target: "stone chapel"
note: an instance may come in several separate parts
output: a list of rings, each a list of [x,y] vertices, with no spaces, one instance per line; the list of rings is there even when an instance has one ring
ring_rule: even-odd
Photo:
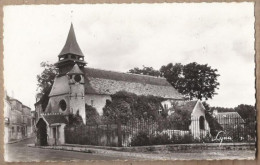
[[[72,23],[65,44],[58,56],[58,60],[55,64],[59,72],[54,81],[53,86],[49,95],[49,101],[46,109],[42,109],[38,100],[35,105],[38,116],[37,128],[43,130],[38,134],[47,134],[48,140],[45,135],[39,136],[37,143],[43,145],[60,144],[64,144],[64,128],[68,121],[66,116],[71,113],[75,114],[79,112],[85,124],[86,122],[85,103],[94,107],[101,116],[107,100],[111,100],[111,95],[119,91],[124,91],[137,94],[138,95],[150,95],[162,97],[166,99],[162,104],[165,107],[170,107],[173,100],[184,100],[184,97],[174,88],[171,85],[165,78],[134,74],[91,68],[87,67],[87,62],[85,61],[85,57],[77,42],[74,30]]]

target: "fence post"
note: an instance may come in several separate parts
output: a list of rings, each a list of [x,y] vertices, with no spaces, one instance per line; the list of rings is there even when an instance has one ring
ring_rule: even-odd
[[[121,121],[120,118],[117,122],[117,126],[118,136],[118,147],[122,147],[122,134],[121,125]]]
[[[99,145],[99,132],[98,127],[99,129],[98,124],[96,124],[96,135],[97,141],[97,145]]]
[[[79,144],[79,132],[77,124],[75,127],[76,133],[75,133],[77,137],[77,139],[76,142],[77,140],[76,144]]]
[[[108,123],[106,123],[106,146],[109,146],[110,145],[109,142],[108,127]]]

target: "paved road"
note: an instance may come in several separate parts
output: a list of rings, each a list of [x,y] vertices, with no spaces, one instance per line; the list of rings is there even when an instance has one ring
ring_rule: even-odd
[[[49,149],[45,149],[37,148],[27,147],[27,144],[32,144],[35,140],[31,138],[17,143],[10,144],[6,144],[5,147],[5,160],[9,162],[13,162],[24,161],[24,162],[29,161],[44,161],[48,160],[50,161],[59,160],[63,161],[76,160],[124,160],[128,158],[126,158],[113,156],[107,156],[89,153],[74,152],[68,151],[60,151]]]
[[[151,160],[156,159],[154,160],[167,159],[188,159],[192,160],[213,159],[253,159],[255,156],[255,150],[220,150],[190,151],[174,153],[167,151],[159,151],[155,153],[131,153],[127,152],[107,151],[107,153],[87,153],[68,151],[55,150],[51,149],[46,149],[27,147],[27,144],[32,144],[35,139],[28,139],[17,143],[4,145],[6,150],[5,157],[6,161],[12,161],[10,162],[19,161],[54,161],[61,160],[59,161],[82,160]]]

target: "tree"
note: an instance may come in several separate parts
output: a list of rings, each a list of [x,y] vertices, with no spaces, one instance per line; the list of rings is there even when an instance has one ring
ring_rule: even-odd
[[[230,108],[220,107],[211,107],[210,111],[211,111],[212,114],[213,110],[217,110],[219,112],[235,112],[234,108]]]
[[[237,112],[238,112],[239,115],[244,119],[255,119],[256,115],[256,110],[254,106],[243,104],[241,104],[239,105],[233,109]]]
[[[209,111],[206,111],[205,113],[205,117],[209,125],[210,129],[210,134],[215,137],[218,133],[219,131],[223,130],[223,129],[219,123],[218,123],[217,119],[212,116]]]
[[[84,124],[83,121],[82,117],[80,115],[78,110],[76,113],[77,114],[73,114],[71,113],[68,115],[69,119],[69,124],[70,126],[75,125],[83,125]]]
[[[201,100],[204,98],[205,100],[210,99],[216,94],[214,90],[218,89],[219,84],[216,78],[220,75],[218,74],[217,73],[217,69],[213,69],[209,66],[207,64],[203,65],[198,64],[195,62],[185,65],[178,63],[174,65],[171,63],[165,66],[162,66],[160,70],[162,76],[166,78],[168,82],[182,94],[186,96],[191,100],[191,99],[196,98]]]
[[[97,111],[96,108],[92,107],[91,105],[85,104],[86,120],[86,125],[92,125],[100,123],[100,116]]]
[[[181,65],[183,64],[177,63],[174,65],[171,63],[167,64],[169,65],[164,66],[164,65],[160,68],[160,72],[161,76],[166,78],[168,82],[170,82],[173,87],[177,89],[181,88],[183,79],[183,67],[185,66]]]
[[[143,66],[143,67],[142,69],[137,67],[133,68],[135,69],[131,69],[130,68],[129,73],[138,74],[147,75],[159,77],[160,75],[160,71],[153,69],[153,67],[149,67]]]
[[[202,102],[202,103],[206,111],[210,111],[210,109],[211,109],[209,104],[205,101]]]
[[[167,122],[169,122],[165,124],[171,129],[180,130],[189,130],[189,127],[191,123],[191,113],[189,111],[185,110],[183,110],[179,105],[178,107],[178,102],[173,102],[171,107],[174,111],[174,113],[167,118]]]
[[[122,97],[120,98],[115,99],[111,102],[107,101],[108,104],[104,106],[106,107],[103,108],[104,117],[105,116],[109,117],[107,118],[113,121],[114,120],[117,124],[118,145],[120,148],[122,145],[122,133],[121,124],[122,122],[125,123],[130,119],[132,115],[131,112],[130,104],[126,101],[125,102],[124,97]],[[112,98],[113,100],[113,97]]]
[[[55,76],[56,76],[58,72],[54,65],[49,63],[50,62],[41,62],[40,66],[44,69],[41,74],[37,75],[37,91],[38,89],[40,94],[41,93],[42,95],[41,100],[42,108],[44,111],[47,106],[49,98],[48,96],[51,90],[52,86],[54,82]]]
[[[236,107],[234,108],[216,107],[212,107],[211,110],[211,111],[216,110],[218,110],[218,112],[236,112],[244,119],[254,119],[256,116],[256,110],[254,106],[245,104],[241,104]]]
[[[112,95],[111,94],[112,101],[107,100],[105,107],[103,109],[103,115],[107,117],[112,120],[116,120],[120,119],[123,123],[133,118],[141,119],[144,118],[151,118],[154,120],[158,120],[158,119],[160,115],[158,115],[158,110],[162,107],[161,103],[164,99],[159,97],[151,96],[137,96],[136,94],[130,93],[124,91],[120,91],[116,93]]]
[[[125,100],[121,99],[115,99],[117,100],[113,100],[110,104],[106,105],[105,106],[103,109],[103,115],[109,118],[110,120],[118,122],[120,119],[120,122],[125,122],[129,119],[131,118],[131,110],[130,106]]]

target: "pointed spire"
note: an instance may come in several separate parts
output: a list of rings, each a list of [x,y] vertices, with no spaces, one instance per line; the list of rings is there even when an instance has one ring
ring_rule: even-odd
[[[66,43],[65,44],[62,50],[59,55],[60,57],[60,55],[69,54],[73,54],[81,56],[84,56],[77,42],[73,26],[72,22],[70,28]]]
[[[83,72],[82,72],[77,64],[75,64],[71,70],[67,73],[68,75],[77,74],[83,74]]]

